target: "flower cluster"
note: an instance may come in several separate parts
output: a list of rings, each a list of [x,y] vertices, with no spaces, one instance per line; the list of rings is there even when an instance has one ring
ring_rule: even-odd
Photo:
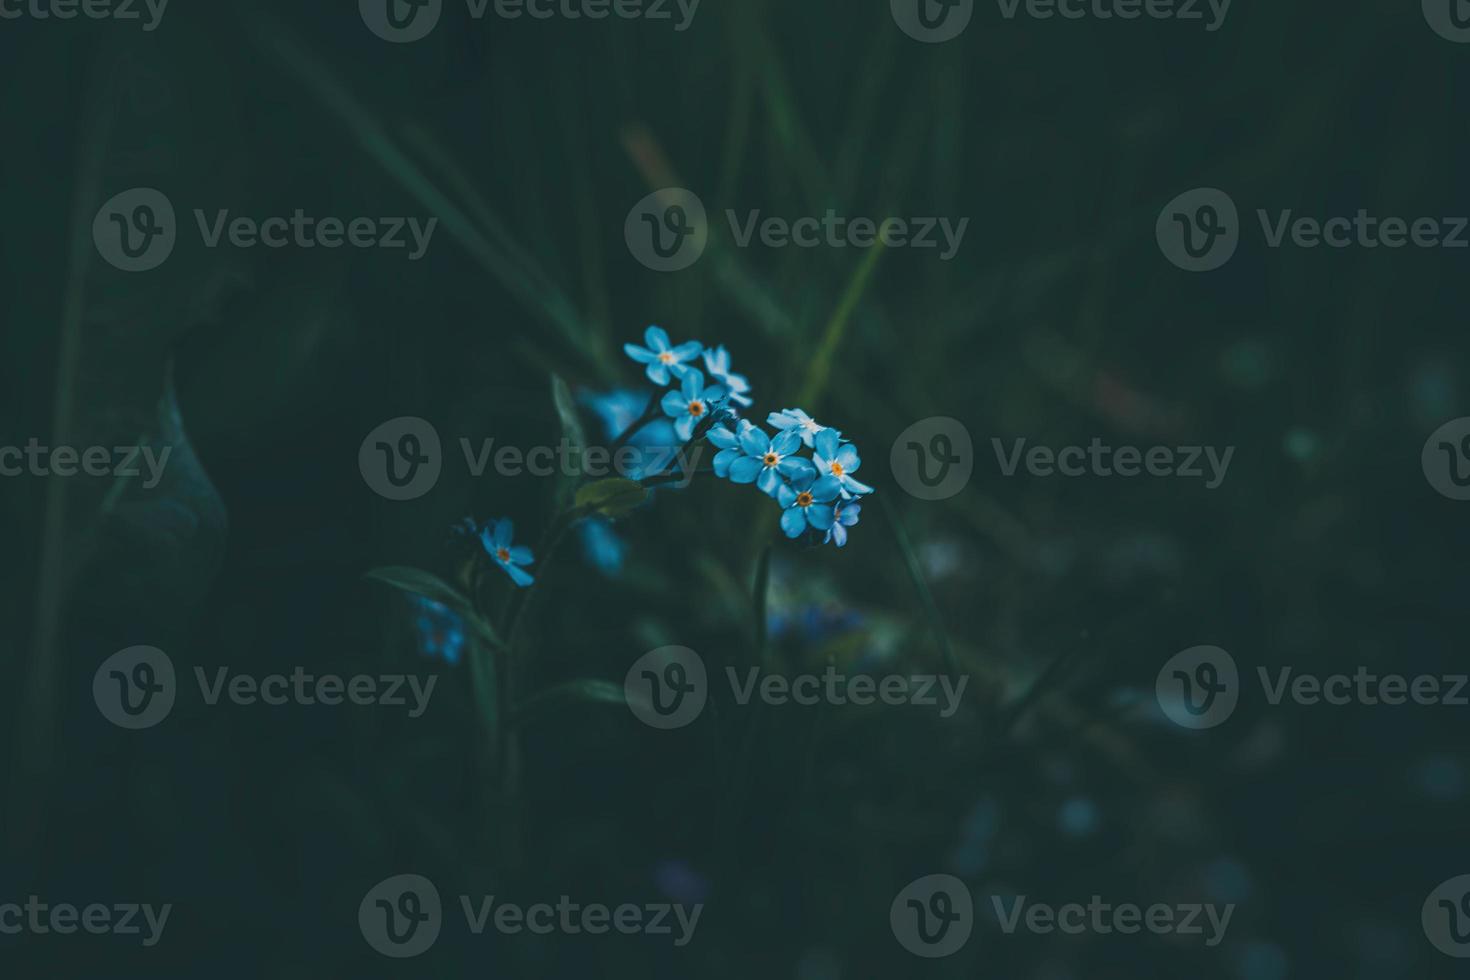
[[[824,541],[845,547],[848,529],[857,524],[862,510],[858,499],[874,490],[854,477],[862,462],[856,447],[842,439],[840,431],[821,425],[801,408],[769,413],[766,423],[776,430],[773,436],[738,413],[754,404],[748,379],[732,372],[729,351],[723,346],[708,349],[696,340],[674,345],[664,329],[651,325],[645,332],[643,345],[624,344],[626,355],[644,367],[649,380],[661,386],[674,385],[658,402],[681,442],[703,435],[719,450],[714,460],[714,475],[738,484],[754,484],[782,507],[781,527],[788,538],[821,531]],[[702,356],[704,371],[694,364]],[[809,458],[800,454],[802,449],[812,450]],[[705,370],[713,380],[707,386]]]
[[[733,430],[723,425],[711,429],[707,438],[720,449],[713,462],[716,475],[738,484],[752,484],[776,500],[783,510],[780,524],[787,537],[798,538],[809,530],[824,533],[824,540],[843,548],[847,540],[847,529],[857,524],[862,507],[857,499],[874,491],[852,475],[862,466],[857,447],[843,440],[840,431],[821,425],[799,408],[769,414],[766,422],[778,431],[774,437],[748,420],[740,419]],[[814,450],[810,459],[797,455],[803,447]]]
[[[531,565],[535,559],[529,547],[514,544],[514,524],[509,518],[493,519],[480,526],[470,518],[464,518],[451,529],[458,536],[477,541],[494,563],[500,566],[517,586],[524,588],[533,584],[535,578],[522,567]]]

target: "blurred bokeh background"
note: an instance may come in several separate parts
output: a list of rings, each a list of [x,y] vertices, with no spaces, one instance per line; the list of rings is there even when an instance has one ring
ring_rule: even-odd
[[[87,20],[0,21],[0,444],[175,445],[160,488],[91,479],[3,478],[3,900],[173,902],[165,940],[147,951],[113,937],[0,937],[5,976],[451,977],[888,978],[1436,978],[1456,975],[1420,929],[1420,904],[1439,882],[1468,871],[1466,707],[1270,705],[1252,683],[1227,725],[1192,733],[1158,711],[1154,676],[1174,653],[1202,643],[1228,649],[1243,671],[1464,673],[1469,506],[1435,494],[1419,464],[1430,431],[1468,413],[1465,251],[1267,248],[1255,209],[1320,217],[1470,215],[1463,114],[1470,50],[1434,35],[1416,5],[1234,5],[1220,31],[1176,20],[1038,20],[981,4],[961,38],[929,46],[907,38],[881,0],[704,0],[687,31],[644,20],[473,20],[453,2],[429,38],[394,46],[369,33],[352,4],[171,4],[158,30]],[[411,601],[363,575],[386,564],[457,576],[456,519],[510,516],[531,542],[555,515],[556,480],[471,476],[453,454],[432,494],[396,503],[370,492],[356,465],[363,436],[398,415],[429,419],[444,438],[555,445],[554,374],[582,399],[648,385],[620,348],[652,324],[730,351],[765,412],[800,404],[857,443],[878,496],[844,550],[775,544],[764,615],[754,597],[775,508],[756,492],[706,477],[615,524],[615,564],[574,535],[542,576],[524,615],[524,691],[585,677],[620,682],[634,659],[665,643],[695,648],[715,674],[767,655],[782,672],[968,673],[966,705],[948,720],[922,708],[743,708],[715,683],[710,708],[688,729],[659,733],[613,704],[557,703],[520,723],[515,796],[488,794],[470,665],[425,655]],[[187,213],[438,216],[441,224],[422,262],[384,250],[206,249],[191,231],[160,270],[127,276],[98,261],[89,232],[101,201],[134,185],[160,188]],[[705,903],[695,940],[681,949],[660,936],[471,936],[456,920],[459,894],[521,901]],[[430,712],[203,704],[191,677],[226,665],[234,672],[436,673]],[[1001,934],[988,913],[990,894],[1068,901],[1235,903],[1227,938]],[[735,248],[723,211],[971,219],[957,258],[913,250]],[[1236,447],[1226,481],[1003,476],[990,440]],[[116,730],[96,712],[90,681],[103,658],[135,643],[165,648],[187,682],[171,718],[148,732]],[[382,878],[426,874],[452,907],[435,949],[402,964],[377,955],[358,933],[357,903]],[[889,930],[889,903],[913,879],[943,871],[970,885],[982,919],[964,951],[934,962],[910,956]],[[1224,269],[1189,275],[1160,255],[1153,224],[1166,201],[1199,185],[1224,188],[1242,210],[1243,242]],[[671,183],[696,191],[713,215],[710,249],[691,269],[662,275],[635,262],[622,236],[629,207]],[[933,503],[905,494],[887,464],[898,433],[933,415],[960,419],[975,440],[975,474],[963,494]]]

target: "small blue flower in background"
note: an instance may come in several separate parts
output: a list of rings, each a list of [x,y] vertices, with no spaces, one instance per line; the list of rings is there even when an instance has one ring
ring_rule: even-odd
[[[451,526],[450,531],[452,537],[457,540],[478,538],[480,529],[472,517],[465,517]]]
[[[664,395],[661,403],[664,413],[674,419],[674,430],[681,441],[687,441],[703,418],[727,399],[728,393],[722,386],[716,385],[705,388],[703,373],[696,368],[687,368],[682,372],[679,389],[670,391]]]
[[[847,528],[854,526],[859,522],[861,505],[853,501],[838,501],[834,508],[834,523],[827,533],[824,543],[835,542],[837,547],[845,547],[848,535]]]
[[[850,474],[860,468],[861,461],[856,447],[849,443],[839,445],[840,435],[836,430],[824,429],[815,438],[814,462],[820,474],[833,476],[839,480],[843,499],[873,493],[873,488],[854,479]]]
[[[706,368],[713,379],[727,389],[731,401],[742,407],[749,407],[754,401],[747,395],[751,390],[748,380],[745,376],[732,373],[730,367],[730,356],[728,350],[722,345],[716,348],[704,350],[703,355]]]
[[[606,575],[615,576],[622,570],[625,559],[625,544],[613,529],[611,520],[601,517],[591,517],[577,524],[586,561]]]
[[[603,425],[606,439],[617,439],[641,416],[649,401],[648,394],[625,389],[617,389],[606,393],[586,392],[581,393],[581,401],[595,413]]]
[[[526,587],[534,583],[534,578],[518,566],[529,565],[534,561],[534,557],[529,547],[513,545],[514,525],[510,519],[489,522],[480,533],[482,545],[493,560],[502,567],[517,586]]]
[[[736,484],[754,483],[764,492],[774,497],[785,480],[794,480],[801,477],[816,478],[816,469],[811,461],[791,455],[801,447],[800,434],[789,429],[780,433],[773,439],[757,426],[752,425],[743,429],[738,436],[739,449],[742,455],[730,463],[729,479]]]
[[[671,371],[676,374],[680,373],[677,368],[699,356],[703,348],[699,342],[691,341],[673,347],[667,332],[656,326],[649,326],[644,334],[645,348],[628,342],[624,347],[625,353],[636,362],[645,364],[647,377],[654,383],[661,386],[669,384]]]
[[[834,521],[834,508],[831,503],[840,495],[839,481],[834,477],[826,476],[817,479],[814,471],[803,472],[788,484],[783,483],[778,487],[777,499],[784,511],[780,520],[781,529],[790,538],[796,538],[802,535],[808,526],[822,532],[832,528]]]
[[[813,448],[815,436],[824,431],[835,431],[819,424],[804,411],[800,409],[786,409],[779,412],[771,412],[766,420],[769,425],[782,430],[794,430],[799,433],[802,441],[807,448]]]
[[[443,604],[423,596],[414,595],[410,599],[416,611],[415,626],[418,636],[420,651],[423,655],[442,659],[451,666],[458,664],[462,656],[465,640],[464,624],[462,618]]]

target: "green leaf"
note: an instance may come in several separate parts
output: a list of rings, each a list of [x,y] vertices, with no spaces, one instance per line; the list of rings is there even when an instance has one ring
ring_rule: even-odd
[[[563,436],[571,446],[579,450],[586,446],[586,437],[571,391],[566,383],[560,376],[553,374],[551,379],[553,401],[560,420]],[[568,475],[563,477],[557,498],[560,505],[564,503],[574,484],[574,479]]]
[[[597,704],[628,705],[624,686],[607,680],[585,678],[564,683],[536,694],[517,707],[512,720],[512,727],[520,727],[536,717],[558,707],[582,704]]]
[[[504,645],[492,625],[476,612],[470,600],[452,586],[433,574],[419,569],[401,566],[389,566],[370,570],[364,577],[393,587],[412,594],[423,596],[443,604],[462,617],[475,632],[480,640],[493,650],[504,650]]]
[[[644,502],[648,491],[638,482],[622,478],[610,478],[586,485],[577,492],[574,505],[580,510],[599,513],[609,517],[621,517]]]

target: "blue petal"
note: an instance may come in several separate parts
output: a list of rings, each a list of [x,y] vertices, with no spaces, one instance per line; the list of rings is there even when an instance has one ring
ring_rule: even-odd
[[[732,390],[730,398],[734,403],[746,409],[754,403],[751,397],[744,395]]]
[[[754,482],[765,467],[759,458],[753,456],[745,455],[733,462],[730,468],[729,477],[733,483],[746,484]]]
[[[804,479],[808,482],[814,481],[817,475],[816,466],[808,459],[797,457],[786,457],[779,465],[780,473],[789,480],[795,481]]]
[[[846,444],[839,449],[835,460],[841,464],[846,472],[855,472],[860,468],[861,460],[858,452],[855,446],[851,444]]]
[[[646,330],[644,336],[645,342],[648,348],[655,352],[661,352],[669,349],[671,345],[670,339],[666,331],[657,326],[649,326]]]
[[[672,348],[673,355],[680,361],[688,361],[697,357],[700,353],[702,349],[702,344],[697,341],[690,341]]]
[[[834,511],[832,505],[820,503],[815,503],[806,508],[807,520],[811,525],[819,530],[826,530],[832,527],[834,523]]]
[[[516,585],[523,588],[529,586],[534,582],[534,578],[529,574],[520,568],[512,564],[502,562],[501,566],[507,573]]]
[[[681,441],[689,441],[697,424],[697,420],[693,415],[686,414],[674,421],[674,429],[676,434]]]
[[[514,546],[509,549],[510,561],[517,565],[529,565],[533,563],[534,559],[532,551],[528,546]]]
[[[832,528],[828,531],[828,540],[835,542],[836,546],[839,548],[845,547],[847,540],[847,528],[841,523],[835,523]]]
[[[795,451],[801,444],[801,436],[798,430],[792,429],[785,429],[774,437],[771,442],[771,449],[780,455],[786,456]]]
[[[690,368],[681,373],[681,389],[685,397],[690,400],[698,398],[704,386],[704,378],[702,372],[695,368]]]
[[[770,439],[764,431],[753,425],[739,434],[739,442],[742,449],[749,455],[753,457],[762,457],[770,450]]]
[[[738,440],[734,433],[722,425],[716,425],[707,432],[707,437],[710,443],[723,450],[734,449],[738,444]]]
[[[841,482],[837,477],[825,476],[818,480],[811,486],[810,491],[814,499],[819,502],[829,502],[837,498],[841,490]]]
[[[507,518],[499,521],[495,528],[494,539],[497,548],[507,548],[513,543],[514,529],[513,522]]]
[[[780,429],[787,429],[797,425],[798,421],[783,411],[784,412],[773,412],[768,415],[767,424]]]
[[[806,527],[806,518],[801,509],[792,507],[784,511],[780,520],[780,525],[784,533],[790,538],[799,537],[804,531]]]
[[[770,495],[775,496],[777,488],[784,485],[778,472],[775,468],[762,466],[761,471],[756,481],[757,488]]]
[[[678,391],[670,390],[663,397],[660,402],[663,412],[670,417],[677,418],[687,415],[689,400]]]
[[[705,401],[712,404],[717,404],[722,402],[728,398],[729,392],[725,387],[717,384],[703,390],[701,394]]]
[[[668,384],[669,380],[669,370],[667,366],[659,362],[655,362],[648,365],[646,369],[646,375],[654,384],[662,386]]]
[[[816,434],[814,444],[817,454],[828,460],[833,460],[837,455],[840,436],[836,431],[831,429],[824,429]]]
[[[626,354],[635,361],[645,364],[651,363],[657,359],[657,355],[655,353],[631,343],[626,343],[622,346]]]
[[[874,488],[850,477],[845,476],[842,478],[843,490],[845,492],[857,495],[866,495],[874,492]]]
[[[722,450],[715,455],[713,462],[715,475],[722,478],[728,477],[733,463],[738,460],[746,457],[737,449],[732,448]]]

